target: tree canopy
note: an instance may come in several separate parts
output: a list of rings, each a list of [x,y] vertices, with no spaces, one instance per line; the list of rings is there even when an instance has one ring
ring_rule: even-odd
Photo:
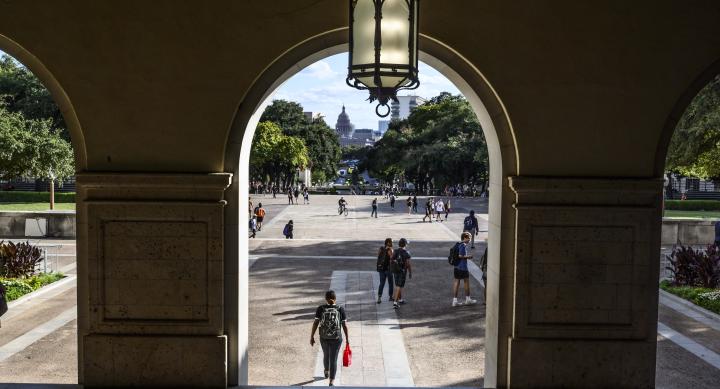
[[[250,173],[252,178],[265,182],[272,182],[279,186],[292,182],[292,178],[297,169],[305,169],[308,165],[308,150],[303,140],[297,137],[284,135],[280,127],[272,122],[266,121],[258,124],[253,139],[252,150],[250,158]]]
[[[72,148],[69,142],[62,138],[58,130],[52,129],[52,124],[50,120],[28,119],[20,112],[11,112],[0,106],[0,173],[4,179],[27,177],[64,180],[74,174],[74,161]]]
[[[283,100],[275,100],[265,110],[261,118],[261,122],[273,122],[282,130],[283,135],[296,137],[303,140],[308,150],[308,167],[312,169],[316,177],[332,177],[336,175],[337,167],[341,154],[339,142],[335,133],[325,122],[322,118],[307,118],[303,112],[303,108],[299,103]]]
[[[706,179],[720,179],[720,75],[717,75],[708,85],[704,87],[692,101],[678,122],[672,138],[666,159],[666,170],[688,176]]]
[[[0,60],[0,105],[4,106],[9,113],[21,113],[28,120],[49,120],[49,128],[58,132],[65,140],[69,141],[70,137],[61,113],[48,90],[35,75],[8,55],[1,55]]]
[[[444,92],[415,108],[406,120],[391,122],[388,130],[369,152],[361,167],[368,168],[372,174],[387,182],[405,181],[413,183],[419,189],[442,188],[448,185],[463,184],[479,184],[485,187],[488,179],[489,168],[486,142],[480,124],[468,102],[461,96]]]

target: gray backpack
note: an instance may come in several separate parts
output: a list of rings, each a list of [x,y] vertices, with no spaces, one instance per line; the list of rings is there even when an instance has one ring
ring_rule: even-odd
[[[321,339],[332,340],[340,339],[341,334],[340,317],[340,308],[336,305],[329,305],[324,308],[319,324],[319,333]]]

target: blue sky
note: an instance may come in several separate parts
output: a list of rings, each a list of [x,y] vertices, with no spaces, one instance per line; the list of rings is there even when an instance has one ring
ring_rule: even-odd
[[[347,69],[347,53],[331,56],[312,64],[285,82],[275,93],[272,99],[282,99],[298,102],[303,106],[304,110],[321,113],[330,127],[334,127],[343,104],[352,122],[356,128],[369,128],[377,130],[379,117],[375,113],[376,102],[371,104],[366,100],[369,95],[367,91],[359,91],[347,85],[345,81]],[[445,77],[428,65],[420,62],[419,69],[420,87],[412,91],[401,91],[399,95],[415,94],[425,98],[433,97],[444,91],[456,94],[460,93],[456,87]]]

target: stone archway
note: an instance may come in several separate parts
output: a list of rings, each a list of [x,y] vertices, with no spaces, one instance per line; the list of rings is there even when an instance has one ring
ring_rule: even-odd
[[[490,165],[490,204],[489,225],[488,304],[487,308],[485,385],[491,387],[505,381],[503,372],[507,369],[508,347],[504,340],[511,334],[513,302],[508,296],[512,296],[514,274],[515,220],[512,205],[514,195],[507,184],[507,177],[517,175],[519,171],[518,153],[509,117],[499,97],[482,73],[451,48],[430,37],[421,35],[419,46],[421,51],[420,59],[432,66],[455,84],[471,104],[483,128],[488,146]],[[231,127],[225,151],[225,172],[233,174],[231,189],[226,192],[224,262],[225,273],[224,296],[224,325],[228,341],[228,385],[246,384],[248,379],[247,347],[248,343],[248,275],[247,240],[239,238],[243,226],[247,225],[247,215],[240,200],[248,196],[247,182],[250,150],[254,129],[273,91],[289,78],[310,64],[328,56],[346,51],[347,29],[342,28],[321,34],[293,47],[269,65],[242,100]]]
[[[40,59],[11,39],[0,34],[0,49],[11,55],[30,70],[42,83],[49,91],[53,99],[58,106],[62,114],[69,131],[75,157],[75,171],[80,172],[85,171],[87,167],[87,156],[83,133],[75,110],[67,94],[58,81],[43,63]]]

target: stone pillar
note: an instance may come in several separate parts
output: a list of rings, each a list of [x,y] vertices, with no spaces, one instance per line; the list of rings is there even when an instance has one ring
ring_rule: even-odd
[[[223,323],[223,223],[224,191],[230,185],[231,174],[137,174],[90,173],[78,175],[78,325],[79,381],[87,387],[110,386],[183,386],[226,387],[226,342]]]
[[[654,387],[657,319],[662,180],[544,178],[510,177],[510,185],[516,195],[515,207],[517,224],[515,266],[514,320],[508,346],[508,386],[514,388],[545,387]]]

